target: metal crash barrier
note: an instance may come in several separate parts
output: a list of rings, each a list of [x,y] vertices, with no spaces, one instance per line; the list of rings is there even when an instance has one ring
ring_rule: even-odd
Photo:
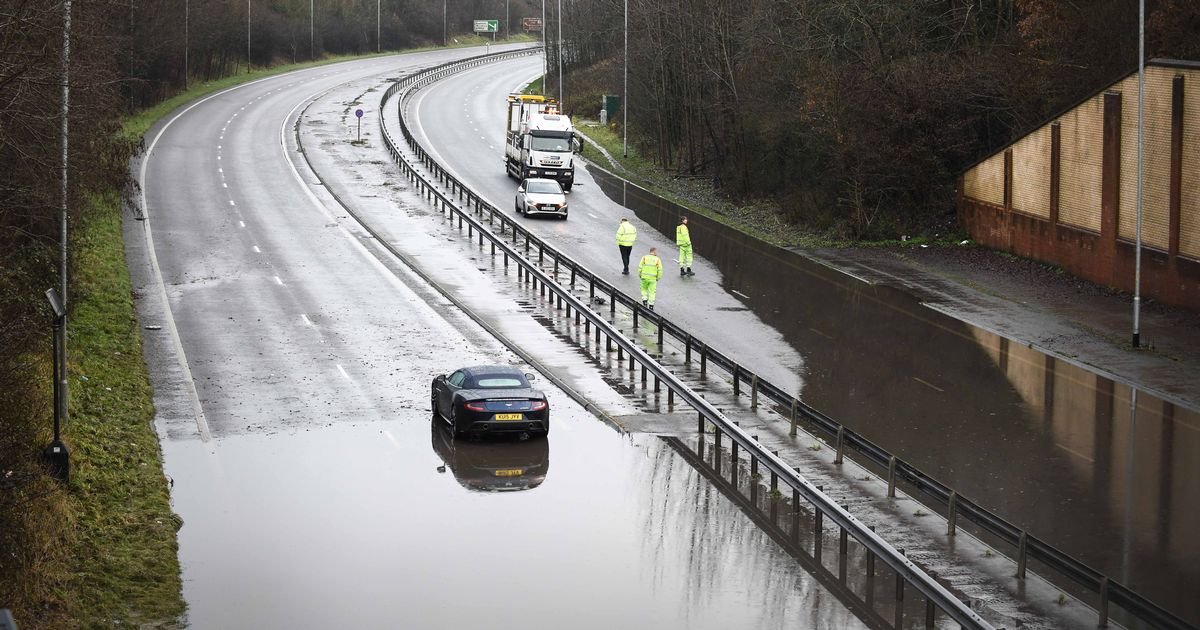
[[[770,476],[773,492],[781,495],[780,483],[791,489],[797,507],[801,500],[808,502],[817,520],[833,522],[847,538],[852,538],[866,549],[871,567],[877,558],[896,574],[894,627],[903,627],[905,589],[910,586],[926,598],[926,627],[934,627],[937,610],[965,628],[989,629],[993,627],[936,580],[805,479],[798,472],[727,418],[604,318],[577,298],[570,290],[583,281],[589,285],[589,297],[595,297],[598,292],[608,297],[611,313],[619,302],[628,306],[632,301],[613,287],[516,224],[501,211],[473,193],[441,167],[417,143],[400,116],[404,140],[415,155],[411,164],[388,132],[385,121],[381,119],[384,140],[395,162],[421,195],[461,228],[466,226],[469,240],[477,237],[480,246],[488,240],[492,256],[503,256],[505,266],[516,265],[519,281],[528,284],[584,326],[586,333],[605,343],[607,351],[617,351],[617,360],[623,365],[627,359],[631,370],[640,365],[644,384],[651,375],[656,392],[664,385],[671,395],[696,410],[702,436],[710,432],[717,444],[725,437],[748,455],[753,470],[763,467]],[[380,106],[381,118],[388,100],[400,93],[401,99],[412,90],[455,73],[489,62],[540,53],[538,48],[472,58],[431,68],[400,80],[385,92]],[[658,325],[660,343],[664,330],[683,331],[633,301],[634,313]],[[689,337],[689,347],[699,347],[706,355],[731,366],[729,360]],[[539,267],[548,255],[554,260],[554,273],[547,273]],[[569,289],[558,282],[562,267],[570,272]],[[428,170],[433,181],[429,181],[416,169],[417,163]]]

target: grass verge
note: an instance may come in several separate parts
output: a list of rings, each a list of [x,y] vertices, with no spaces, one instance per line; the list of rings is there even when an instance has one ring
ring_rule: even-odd
[[[575,126],[578,131],[607,151],[612,160],[620,165],[617,174],[668,200],[685,207],[694,214],[699,214],[763,241],[781,247],[830,247],[846,245],[844,241],[823,238],[800,226],[796,226],[781,219],[779,213],[767,203],[734,204],[719,197],[708,179],[688,180],[675,178],[661,169],[650,159],[641,155],[632,144],[626,149],[624,140],[614,127],[605,127],[594,121],[576,119]],[[591,144],[585,141],[582,156],[608,170],[613,170],[609,159]]]
[[[74,239],[75,300],[70,329],[70,424],[66,433],[71,445],[73,465],[69,503],[74,522],[74,553],[70,555],[71,577],[63,586],[62,598],[73,626],[88,627],[131,625],[142,627],[173,627],[184,611],[176,541],[177,519],[171,511],[159,444],[153,426],[152,392],[142,350],[122,241],[119,195],[110,193],[95,196],[86,220],[77,226]]]

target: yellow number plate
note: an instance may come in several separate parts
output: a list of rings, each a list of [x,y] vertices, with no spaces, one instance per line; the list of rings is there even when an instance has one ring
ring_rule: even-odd
[[[508,414],[494,414],[494,420],[501,421],[518,421],[523,419],[523,414],[517,413],[512,413]]]
[[[494,476],[502,477],[519,476],[523,473],[523,469],[502,469],[494,471]]]

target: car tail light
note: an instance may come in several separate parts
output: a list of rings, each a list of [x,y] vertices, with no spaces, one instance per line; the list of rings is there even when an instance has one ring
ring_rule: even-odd
[[[545,409],[549,406],[546,401],[539,400],[531,401],[531,411],[540,411]]]
[[[471,403],[466,403],[464,406],[465,409],[473,411],[482,412],[486,410],[484,404],[480,402],[473,402]]]

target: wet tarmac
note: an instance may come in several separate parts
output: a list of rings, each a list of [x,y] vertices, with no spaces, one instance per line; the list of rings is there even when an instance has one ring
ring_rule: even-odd
[[[566,345],[488,278],[496,266],[439,245],[437,232],[398,233],[408,260],[398,260],[338,209],[336,186],[326,186],[305,168],[288,131],[294,114],[318,93],[345,105],[364,92],[327,92],[361,77],[388,76],[462,51],[347,64],[273,78],[217,95],[151,132],[144,221],[126,221],[127,250],[141,319],[148,327],[145,341],[173,507],[183,520],[179,541],[189,627],[445,627],[494,626],[604,628],[873,627],[810,573],[678,452],[657,437],[621,433],[576,402],[579,396],[596,400],[614,414],[634,409],[576,348]],[[429,380],[461,364],[525,363],[498,338],[537,350],[531,357],[572,389],[540,381],[553,408],[549,438],[524,442],[461,442],[449,439],[427,410]],[[388,181],[388,196],[359,199],[369,212],[407,212],[423,222],[429,213],[414,194]],[[322,116],[304,131],[322,143],[348,143],[351,126],[336,116]],[[436,289],[417,270],[423,265],[445,275]],[[453,305],[455,295],[474,295],[471,314]],[[356,177],[368,177],[381,165],[369,164]]]
[[[704,256],[722,270],[728,292],[744,295],[746,306],[775,328],[806,357],[801,398],[965,495],[1187,618],[1200,622],[1200,599],[1175,587],[1180,583],[1200,585],[1200,539],[1186,533],[1200,529],[1200,457],[1200,413],[1064,359],[1053,357],[931,310],[908,293],[889,286],[868,284],[790,252],[764,246],[703,217],[690,219],[694,240],[709,243]],[[614,201],[623,198],[642,220],[662,231],[673,228],[679,209],[593,170],[591,174]]]
[[[745,363],[774,381],[791,382],[804,401],[844,423],[981,504],[1195,622],[1200,622],[1200,600],[1178,584],[1200,585],[1200,542],[1188,533],[1200,526],[1200,459],[1190,455],[1200,448],[1200,414],[1175,397],[1157,397],[1061,356],[1050,356],[927,308],[909,293],[884,285],[865,283],[788,251],[764,246],[694,214],[690,222],[701,271],[719,279],[719,290],[685,288],[689,306],[666,301],[662,310],[703,339],[730,353],[752,351]],[[623,204],[636,213],[640,232],[667,243],[680,210],[607,178],[599,169],[588,169],[572,197],[573,208],[598,216],[600,228],[552,226],[526,223],[576,258],[591,262],[612,259],[606,226],[615,224]],[[495,193],[494,203],[507,208],[502,175],[479,174],[495,147],[481,142],[478,151],[445,152],[441,155],[463,178]],[[483,84],[472,88],[463,78],[463,90],[441,97],[452,103],[465,96],[472,112]],[[776,331],[786,348],[744,339],[742,329],[765,341],[759,322]],[[721,313],[747,314],[744,327],[710,324]],[[514,62],[509,76],[516,85],[530,70]],[[802,359],[781,362],[763,350],[782,356],[795,351]],[[431,112],[450,109],[435,100],[424,105]],[[468,147],[462,138],[448,146]],[[662,295],[679,290],[668,284]]]

